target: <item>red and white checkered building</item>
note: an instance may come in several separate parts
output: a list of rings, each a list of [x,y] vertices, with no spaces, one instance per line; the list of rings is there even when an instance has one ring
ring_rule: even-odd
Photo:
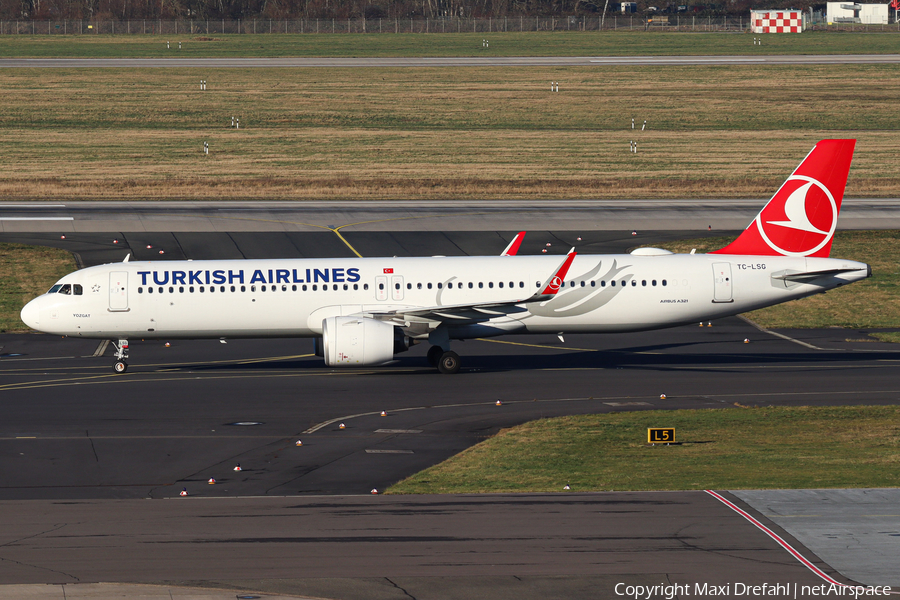
[[[804,28],[805,18],[803,11],[790,9],[786,10],[751,10],[751,24],[753,33],[798,33],[802,32]]]

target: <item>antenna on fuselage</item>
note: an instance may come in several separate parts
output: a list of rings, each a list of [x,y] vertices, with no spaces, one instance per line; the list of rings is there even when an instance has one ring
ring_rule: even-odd
[[[129,262],[129,261],[131,254],[132,253],[128,253],[122,262],[125,263]]]

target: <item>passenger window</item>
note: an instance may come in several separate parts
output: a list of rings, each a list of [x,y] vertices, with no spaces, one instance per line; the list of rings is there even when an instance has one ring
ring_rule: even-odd
[[[536,287],[539,288],[540,286],[540,282],[538,281],[536,281]]]
[[[613,279],[611,282],[610,280],[610,286],[615,287],[616,283]]]
[[[163,287],[159,287],[158,289],[158,293],[162,293],[164,292],[164,288]]]
[[[266,285],[262,285],[261,288],[261,292],[263,292],[267,291]]]
[[[511,288],[511,289],[515,287],[514,282],[509,282],[509,288]]]
[[[210,286],[210,290],[209,288],[210,293],[214,293],[216,290],[217,289],[213,286]],[[171,288],[170,289],[171,291]]]
[[[412,289],[412,285],[411,283],[407,283],[407,289],[410,290]]]
[[[315,284],[313,285],[312,286],[312,291],[317,291],[318,289],[317,285]]]
[[[423,286],[422,283],[417,283],[417,289],[421,290],[422,288],[423,290]]]
[[[493,282],[489,282],[488,285],[489,288],[493,288],[494,286]]]
[[[142,294],[143,293],[143,289],[142,287],[138,287],[138,290],[137,290],[139,294]]]
[[[432,289],[432,283],[429,282],[427,285],[427,289]]]
[[[204,288],[204,286],[200,286],[199,288],[199,292],[202,293],[205,291]]]
[[[242,293],[246,291],[246,288],[243,284],[240,289]]]
[[[524,282],[522,281],[519,282],[519,287],[522,288],[526,287],[524,286]]]
[[[447,284],[447,288],[450,289],[454,288],[453,287],[453,283],[452,282],[448,282]],[[440,288],[440,283],[439,286]]]
[[[343,284],[343,290],[346,291],[349,289],[349,285],[347,284]]]
[[[596,287],[596,281],[592,280],[590,283],[591,285],[591,287]]]
[[[338,291],[339,287],[337,284],[333,284],[333,289],[334,291]],[[326,285],[325,287],[327,287]]]
[[[667,280],[662,280],[662,286],[667,286]]]
[[[232,286],[234,285],[230,286],[230,290],[231,292],[235,292],[236,290],[236,286]],[[295,288],[296,291],[296,286],[294,286]]]
[[[473,289],[474,285],[473,286],[473,282],[469,282],[468,284],[468,288],[471,289]]]
[[[637,285],[637,281],[636,280],[632,280],[631,283],[632,287],[635,287]]]
[[[250,288],[251,293],[256,291],[256,287],[257,286],[253,285]],[[200,289],[202,292],[202,287]]]
[[[642,280],[642,286],[646,287],[645,286],[647,285],[647,281],[646,280]]]
[[[81,295],[83,294],[83,290],[82,285],[78,284],[74,284],[73,288],[74,292],[74,295]]]
[[[652,286],[656,286],[657,284],[657,280],[652,280],[651,283]]]
[[[504,283],[501,281],[502,282],[498,282],[498,287],[502,289],[504,287]]]
[[[575,281],[573,280],[571,281],[570,282],[570,287],[575,287]]]
[[[400,289],[400,285],[399,283],[395,283],[395,290],[399,290]]]
[[[365,283],[363,287],[364,290],[368,290],[369,288],[369,287],[368,283]]]
[[[581,287],[585,287],[586,285],[585,281],[581,281],[580,284]]]
[[[353,289],[354,291],[358,290],[358,284],[353,283],[355,284],[353,284]]]
[[[442,289],[443,285],[442,281],[437,283],[437,288],[440,289]],[[449,288],[449,283],[448,286]]]
[[[153,293],[153,289],[152,287],[148,287],[148,293]]]
[[[187,289],[189,289],[189,293],[194,293],[194,291],[195,291],[193,286],[191,286]]]
[[[384,290],[384,285],[383,283],[379,283],[379,290]]]
[[[184,287],[179,287],[179,293],[184,293]]]
[[[301,289],[305,292],[308,288],[307,289],[307,285],[303,285]]]
[[[479,282],[478,287],[480,288],[478,289],[483,289],[484,286],[483,282]]]

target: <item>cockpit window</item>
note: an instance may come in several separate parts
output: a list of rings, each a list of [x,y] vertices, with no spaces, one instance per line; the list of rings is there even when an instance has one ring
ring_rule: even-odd
[[[62,286],[61,284],[54,284],[47,293],[50,294],[57,293]]]
[[[57,293],[69,295],[71,295],[71,285],[69,284],[64,284],[59,290]]]
[[[78,284],[74,284],[73,287],[74,295],[82,295],[83,293],[83,289],[82,285]]]

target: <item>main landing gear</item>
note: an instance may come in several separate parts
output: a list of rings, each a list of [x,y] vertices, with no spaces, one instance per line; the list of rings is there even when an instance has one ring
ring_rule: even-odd
[[[434,345],[429,350],[427,354],[427,359],[430,364],[438,369],[441,374],[454,374],[458,372],[460,368],[460,357],[454,352],[449,350],[445,351],[441,346]]]
[[[126,372],[128,367],[126,360],[128,357],[128,340],[118,340],[118,344],[114,340],[113,344],[116,349],[115,357],[116,361],[114,365],[114,371],[120,374]]]

